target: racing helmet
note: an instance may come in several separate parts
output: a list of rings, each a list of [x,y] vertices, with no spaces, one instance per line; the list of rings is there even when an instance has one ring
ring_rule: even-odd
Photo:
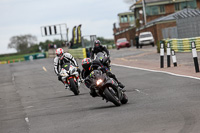
[[[89,58],[84,58],[82,61],[82,65],[83,69],[88,70],[89,70],[89,69],[91,65],[91,59]]]
[[[99,47],[101,44],[102,43],[98,40],[97,39],[94,43],[95,47]]]
[[[64,50],[62,48],[58,48],[57,50],[56,48],[56,53],[57,57],[61,57],[64,53]]]

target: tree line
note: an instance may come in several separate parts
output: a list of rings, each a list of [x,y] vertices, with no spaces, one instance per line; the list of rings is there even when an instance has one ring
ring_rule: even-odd
[[[44,42],[39,42],[39,45],[37,42],[37,37],[33,35],[29,34],[25,34],[27,35],[22,35],[14,36],[10,38],[10,41],[8,45],[8,48],[12,48],[16,49],[17,53],[24,53],[22,54],[31,53],[44,51],[48,51],[49,47],[49,44],[56,44],[57,47],[62,47],[63,45],[61,44],[65,43],[64,44],[66,43],[58,39],[54,39],[53,41],[49,40],[47,40]],[[112,39],[106,39],[102,37],[97,37],[97,39],[101,41],[102,44],[114,44],[114,40]],[[88,41],[90,40],[85,40],[84,38],[84,41]]]

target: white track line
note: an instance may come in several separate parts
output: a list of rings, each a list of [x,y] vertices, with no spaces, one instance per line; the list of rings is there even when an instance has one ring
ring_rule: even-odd
[[[163,73],[171,75],[180,77],[184,77],[194,79],[200,80],[200,78],[191,76],[177,74],[169,72],[163,71],[154,70],[141,68],[129,66],[122,65],[116,64],[111,64],[111,65],[123,67],[135,69],[148,71],[152,72],[156,72]]]
[[[29,122],[29,120],[27,116],[25,119],[25,120],[28,124]]]
[[[137,93],[141,93],[147,95],[149,94],[143,92],[138,89],[135,89],[135,91],[139,92]]]

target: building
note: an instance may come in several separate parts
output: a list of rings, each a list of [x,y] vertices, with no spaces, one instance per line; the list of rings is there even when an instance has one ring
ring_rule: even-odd
[[[146,21],[149,22],[158,18],[163,17],[161,16],[166,16],[168,15],[184,9],[186,8],[197,9],[195,8],[200,7],[200,1],[198,0],[144,0],[146,13]],[[134,12],[135,14],[135,19],[143,20],[144,22],[143,14],[139,13],[143,10],[142,1],[143,0],[140,0],[138,1],[130,7],[130,10]]]
[[[119,13],[118,15],[119,23],[119,27],[116,27],[116,26],[115,22],[113,28],[114,33],[119,32],[130,27],[134,27],[135,25],[135,21],[134,12],[126,12],[122,13]]]
[[[199,22],[200,18],[200,10],[196,9],[191,9],[187,8],[189,9],[184,9],[166,16],[162,17],[159,18],[149,22],[144,26],[140,27],[141,28],[137,31],[140,32],[151,31],[155,39],[156,40],[160,40],[168,38],[176,38],[193,37],[200,36],[200,26]]]
[[[200,9],[200,0],[144,0],[146,12],[146,25],[143,23],[138,23],[142,20],[144,23],[144,17],[142,9],[142,0],[139,0],[129,8],[134,12],[136,22],[134,27],[130,27],[122,30],[120,31],[114,32],[114,37],[115,41],[119,38],[126,37],[130,42],[133,41],[134,43],[135,33],[138,33],[146,31],[151,31],[154,37],[156,42],[155,43],[163,38],[167,33],[169,38],[174,37],[176,37],[174,32],[169,34],[169,31],[172,32],[177,25],[176,22],[174,15],[179,12],[179,13],[184,9],[189,9],[187,10],[194,9]]]

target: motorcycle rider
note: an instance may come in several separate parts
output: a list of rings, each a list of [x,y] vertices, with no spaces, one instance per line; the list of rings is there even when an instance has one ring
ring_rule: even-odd
[[[75,66],[76,68],[77,66],[77,70],[80,76],[80,69],[78,68],[78,64],[74,57],[69,53],[64,53],[64,50],[62,48],[58,48],[57,50],[56,48],[56,57],[54,59],[54,70],[58,77],[58,80],[62,82],[65,86],[65,89],[69,89],[69,87],[67,83],[65,82],[63,82],[62,77],[59,73],[60,73],[61,68],[63,64],[68,63],[69,63]],[[81,82],[81,80],[79,77],[79,82]]]
[[[92,51],[91,52],[91,59],[94,59],[94,54],[96,54],[100,52],[105,52],[107,55],[108,58],[110,54],[109,53],[109,52],[106,47],[102,46],[100,41],[99,40],[95,40],[94,45],[94,47]],[[109,64],[105,64],[103,65],[107,65],[105,66],[110,67],[110,64],[109,66],[110,62],[110,59],[109,62]]]
[[[96,97],[97,95],[93,88],[90,87],[91,83],[90,79],[89,81],[89,76],[92,71],[96,69],[100,69],[103,73],[105,73],[110,77],[114,79],[122,89],[125,87],[121,82],[119,82],[115,75],[109,71],[109,69],[101,64],[102,63],[97,60],[95,60],[92,62],[90,58],[86,58],[82,60],[82,65],[83,69],[81,73],[82,79],[86,79],[83,81],[85,81],[85,85],[89,88],[90,88],[91,91],[90,94],[92,97]]]

